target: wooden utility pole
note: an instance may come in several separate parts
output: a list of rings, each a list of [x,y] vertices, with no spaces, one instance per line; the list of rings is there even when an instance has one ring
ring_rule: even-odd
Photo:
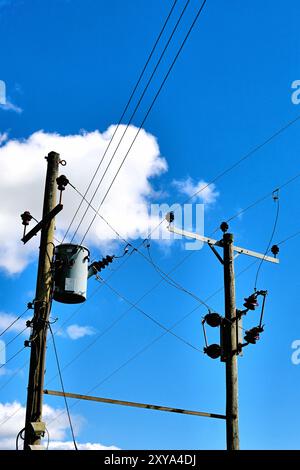
[[[225,362],[226,374],[226,430],[227,450],[239,450],[238,404],[238,380],[237,357],[240,352],[240,347],[238,339],[239,326],[239,318],[237,318],[237,313],[235,297],[235,289],[234,258],[242,254],[249,256],[268,262],[279,264],[279,259],[241,247],[233,245],[233,235],[226,232],[228,228],[228,224],[224,221],[220,227],[223,232],[223,236],[221,240],[216,240],[209,237],[177,228],[170,224],[167,228],[170,232],[207,243],[223,266],[224,274],[225,310],[225,318],[221,325],[222,331],[221,335],[223,344],[221,346],[212,344],[218,348],[217,355],[209,357],[215,359],[220,356],[222,361]],[[219,253],[215,247],[223,248],[223,258]]]
[[[223,238],[223,255],[224,277],[225,309],[225,317],[226,321],[224,327],[224,344],[226,351],[225,363],[226,365],[226,426],[227,450],[239,450],[239,437],[238,414],[238,383],[237,360],[237,332],[238,324],[236,311],[235,292],[234,260],[233,235],[229,233],[224,233]]]
[[[51,305],[52,277],[52,261],[54,250],[54,242],[53,244],[55,224],[54,217],[41,228],[40,247],[36,291],[34,306],[34,315],[32,321],[32,333],[30,339],[31,350],[26,413],[25,425],[24,450],[28,450],[40,445],[40,440],[44,432],[44,426],[42,422],[42,413],[43,391],[45,367],[46,341],[47,331]],[[59,154],[55,152],[50,152],[47,157],[47,171],[44,198],[43,211],[43,219],[45,219],[54,208],[56,204],[56,179],[58,175],[59,160]]]

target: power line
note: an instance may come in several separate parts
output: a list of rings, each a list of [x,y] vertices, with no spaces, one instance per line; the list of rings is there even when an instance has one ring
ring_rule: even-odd
[[[199,352],[204,352],[188,341],[173,332],[163,324],[147,313],[126,297],[119,292],[114,288],[105,280],[101,278],[100,278],[96,280],[98,280],[106,285],[114,294],[127,303],[147,318],[166,332],[169,333],[175,337],[179,340],[193,349]]]
[[[149,258],[145,257],[143,253],[138,250],[137,250],[149,263],[149,261],[156,271],[162,278],[162,279],[173,287],[185,293],[193,298],[208,309],[209,311],[211,308],[207,303],[207,302],[203,300],[195,294],[184,287],[172,278],[166,273],[154,262],[150,252],[150,250],[148,246],[147,248]]]
[[[131,362],[154,344],[164,336],[165,336],[166,332],[164,332],[159,336],[157,337],[136,353],[132,356],[124,363],[103,379],[102,383],[103,383],[108,380],[120,370],[124,367]],[[295,237],[300,235],[300,229],[298,231],[282,240],[277,245],[283,244]],[[0,423],[0,426],[2,426],[22,409],[22,405],[6,418],[6,419]],[[254,265],[257,264],[257,259],[251,263],[245,268],[236,275],[237,278],[242,275]],[[198,304],[193,310],[189,312],[183,317],[179,321],[179,323],[183,321],[195,311],[202,307]],[[210,296],[205,300],[209,300],[223,290],[223,286],[217,290]],[[102,384],[98,383],[92,390],[100,386]],[[52,422],[62,415],[62,413],[51,421]],[[162,282],[163,281],[159,281],[154,288]],[[74,402],[72,406],[75,406],[78,401]],[[146,292],[141,299],[145,297],[147,294]],[[174,325],[170,328],[174,328],[178,325]],[[189,256],[194,252],[192,252],[187,256]],[[150,289],[149,293],[154,289]],[[64,369],[69,366],[67,365]],[[23,367],[27,364],[25,363]],[[0,390],[4,387],[2,386]],[[13,379],[11,378],[9,381]],[[8,384],[6,383],[4,386]]]
[[[63,327],[82,309],[86,304],[89,301],[96,295],[99,290],[100,290],[101,286],[97,286],[97,287],[85,301],[85,302],[79,305],[66,319],[54,333],[55,334],[56,334],[61,331],[62,331]]]
[[[92,346],[105,334],[109,331],[126,316],[133,307],[132,307],[127,310],[120,316],[107,328],[91,342],[80,352],[65,366],[64,365],[64,369],[68,367],[73,363],[85,352]],[[151,288],[141,297],[140,297],[136,303],[136,305],[145,297],[151,293],[158,285],[160,285],[163,279],[162,279]],[[174,266],[170,272],[176,269],[191,256],[194,252],[192,251],[186,256],[178,263]],[[72,187],[77,191],[79,191],[73,185]],[[99,214],[103,219],[107,224],[107,221]],[[296,178],[289,179],[290,182]],[[110,226],[113,231],[115,231],[113,227]],[[121,266],[127,261],[125,260]],[[54,377],[49,380],[52,381]],[[286,182],[284,185],[288,184]],[[127,241],[124,239],[125,243]],[[113,275],[112,274],[109,278]]]
[[[230,171],[240,163],[247,158],[249,158],[252,154],[256,152],[264,146],[293,124],[300,118],[300,116],[295,119],[289,122],[289,123],[282,127],[262,143],[258,145],[239,160],[233,165],[225,170],[221,173],[205,187],[201,188],[201,190],[194,193],[193,197],[197,194],[198,194],[202,191],[208,186],[225,174]]]
[[[85,393],[89,394],[96,389],[109,380],[113,376],[146,351],[167,334],[167,332],[165,331],[148,343],[142,348],[134,354],[128,359],[115,369],[103,379]],[[176,326],[182,322],[198,309],[202,307],[201,305],[198,305],[182,317],[176,322],[172,325],[170,329],[173,330]],[[238,273],[236,277],[238,277],[242,275],[254,265],[257,263],[257,259],[248,265],[248,266]],[[220,292],[223,291],[223,286],[218,289],[208,297],[205,299],[208,301]],[[63,414],[61,413],[52,420],[49,424],[53,422]],[[81,401],[77,400],[70,406],[73,407]]]
[[[275,200],[274,198],[274,200],[277,204],[277,206],[275,218],[272,231],[267,247],[265,251],[264,256],[261,260],[258,267],[255,279],[254,287],[254,291],[256,291],[258,278],[261,267],[270,248],[273,240],[277,225],[278,221],[280,205],[279,197],[277,195]]]
[[[183,204],[184,204],[206,189],[213,184],[219,179],[239,165],[244,161],[249,158],[258,151],[268,144],[277,137],[294,124],[299,121],[300,115],[294,119],[290,121],[286,124],[280,128],[269,137],[261,143],[257,145],[252,149],[233,164],[218,175],[206,185],[199,190],[192,194],[189,198],[185,200]]]
[[[131,309],[129,309],[129,310],[125,312],[104,331],[104,332],[91,343],[91,346],[101,337],[123,318]],[[191,256],[194,252],[193,251],[183,258],[181,262],[176,264],[174,268],[169,272],[171,272],[177,268]],[[141,301],[145,296],[150,294],[162,281],[160,281],[157,283],[140,298],[137,303]],[[291,178],[280,186],[279,188],[284,188],[282,187],[286,186],[296,179],[300,176],[300,174],[297,175]],[[243,210],[244,212],[252,207],[260,201],[263,198],[259,198],[261,199],[252,204]],[[114,228],[109,224],[110,228],[122,239],[121,235],[116,232]],[[73,363],[75,359],[79,357],[81,354],[80,352],[76,357],[76,358],[71,361],[71,363]],[[89,344],[84,350],[83,352],[90,348]],[[108,223],[103,217],[99,214],[100,218],[101,216],[105,222]],[[127,260],[126,260],[120,265],[122,266]],[[77,188],[74,187],[75,190],[78,191]],[[128,242],[124,239],[123,238],[124,242]],[[71,365],[70,364],[69,362],[67,366]],[[113,274],[109,277],[110,278]]]
[[[182,50],[198,19],[204,7],[207,0],[204,0],[197,13],[194,19],[175,56],[167,72],[146,113],[135,136],[126,153],[117,171],[104,195],[99,205],[98,210],[99,210],[105,201],[116,179],[128,156],[141,130],[153,107],[159,95],[171,72]],[[83,243],[87,235],[95,220],[96,215],[94,215],[80,243],[81,244]]]
[[[78,450],[76,442],[75,437],[74,431],[70,414],[67,400],[64,387],[62,375],[60,366],[59,359],[54,336],[51,326],[50,322],[49,324],[49,328],[52,338],[55,355],[60,381],[63,394],[64,398],[65,405],[68,417],[69,423],[70,428],[73,441],[75,450]]]
[[[295,179],[296,179],[297,175],[296,177],[294,177],[287,182],[282,185],[282,186],[286,185]],[[290,237],[287,238],[290,238],[297,235],[299,232],[300,234],[300,231]],[[249,206],[247,206],[249,207],[244,210],[246,210],[251,207]],[[193,252],[188,255],[189,257]],[[253,203],[251,206],[252,207],[253,207]],[[157,285],[161,283],[159,281],[159,283]],[[282,243],[285,241],[280,242]],[[184,261],[183,259],[182,263]],[[258,202],[257,200],[256,203]]]
[[[16,377],[20,370],[24,369],[24,367],[28,364],[28,360],[26,360],[23,365],[12,374],[11,374],[9,378],[6,382],[2,383],[0,387],[0,391],[4,388]]]
[[[284,239],[277,243],[278,246],[285,243],[290,240],[300,235],[300,230],[298,231]]]
[[[273,196],[274,192],[278,191],[289,185],[300,177],[300,173],[297,173],[297,174],[290,178],[279,186],[276,189],[269,192],[252,203],[246,207],[238,211],[232,216],[228,219],[225,221],[228,223],[243,214],[250,209],[254,207],[267,199],[271,196]],[[220,228],[218,227],[215,231],[216,231]]]
[[[28,327],[27,326],[22,330],[8,342],[4,344],[6,345],[1,349],[0,348],[0,353],[4,350],[5,350],[7,346],[8,346],[13,342],[22,334],[26,331]]]
[[[0,333],[0,337],[10,329],[20,318],[22,318],[29,309],[27,308],[24,312],[15,319]]]
[[[177,0],[175,0],[167,16],[162,28],[159,33],[150,53],[145,63],[137,81],[133,88],[129,98],[122,113],[117,125],[100,161],[96,169],[92,178],[85,191],[84,196],[86,197],[91,186],[98,172],[114,138],[127,111],[131,102],[149,64],[159,42],[163,34],[172,14],[175,7],[177,3]],[[62,244],[68,234],[79,211],[83,203],[83,199],[82,199],[71,221],[63,238]]]
[[[147,314],[136,306],[147,295],[154,290],[154,288],[160,284],[162,281],[161,279],[157,284],[145,293],[139,298],[135,304],[134,304],[127,299],[126,300],[127,303],[130,303],[130,308],[126,310],[119,316],[103,331],[99,334],[91,341],[72,359],[63,367],[63,371],[67,368],[72,364],[83,354],[89,349],[107,333],[111,330],[134,308],[140,310],[143,314],[156,323],[160,323],[155,320],[148,314]],[[169,330],[163,324],[158,325],[166,331]],[[177,336],[181,341],[186,342],[184,339],[174,334],[170,331],[173,336]],[[48,381],[47,385],[53,380],[56,376],[54,376]],[[103,283],[107,283],[107,280],[103,281]],[[114,289],[111,287],[110,285],[110,289]],[[196,347],[192,346],[194,349]]]
[[[0,424],[0,428],[2,426],[12,418],[19,412],[20,412],[21,409],[22,411],[23,406],[21,405],[18,407],[17,407],[15,411],[4,419]]]
[[[156,338],[150,343],[146,345],[143,349],[139,351],[127,361],[119,367],[112,372],[109,377],[105,378],[104,381],[105,381],[124,367],[130,362],[131,362],[137,357],[145,351],[162,337],[166,334],[164,333]],[[283,244],[295,237],[300,236],[300,229],[298,231],[289,236],[277,243],[277,245]],[[0,423],[0,426],[4,425],[4,424],[22,409],[22,405],[6,418],[6,419]],[[244,269],[235,276],[238,277],[248,270],[258,262],[256,260],[250,264]],[[193,310],[183,317],[180,321],[183,321],[190,315],[195,311],[201,307],[198,304]],[[208,298],[205,300],[209,300],[223,290],[222,286],[216,291]],[[0,387],[1,391],[10,381],[14,379],[18,371],[5,383]],[[72,363],[76,361],[73,360],[62,369],[66,369]],[[28,361],[23,364],[22,368],[27,365]],[[122,319],[127,312],[127,311],[122,315]],[[162,282],[160,281],[155,285],[158,285]],[[54,377],[48,382],[49,383],[52,381]],[[191,251],[190,255],[193,253]]]
[[[300,119],[300,114],[298,117],[290,121],[284,126],[283,126],[262,143],[258,145],[239,160],[233,165],[218,175],[209,183],[193,194],[189,199],[189,200],[193,197],[201,192],[212,184],[244,160],[252,155],[268,143],[272,141],[276,137],[295,123]],[[273,191],[262,197],[244,209],[240,210],[229,219],[226,221],[230,221],[245,212],[251,208],[264,201],[269,196],[273,193]],[[281,185],[278,189],[280,189],[288,185],[300,177],[299,173]],[[148,234],[147,238],[151,237],[151,234],[165,221],[163,220]],[[218,226],[213,233],[215,233],[219,228]],[[193,253],[195,252],[191,252],[188,257]],[[99,214],[100,218],[102,216]]]
[[[17,356],[25,349],[25,346],[24,346],[19,350],[12,356],[7,360],[5,364],[1,364],[0,366],[0,370],[3,366],[4,367]]]
[[[185,288],[171,277],[170,275],[161,269],[158,265],[154,263],[149,250],[148,249],[149,258],[143,252],[138,249],[143,243],[140,244],[138,248],[134,246],[127,240],[119,234],[119,233],[100,213],[91,203],[87,201],[89,206],[95,213],[95,215],[100,217],[109,227],[117,236],[121,240],[128,245],[133,247],[133,251],[138,252],[147,262],[151,264],[162,278],[166,282],[176,289],[180,290],[193,298],[205,306],[209,309],[211,308],[207,303],[198,296]],[[79,194],[81,194],[77,188],[72,184],[70,183],[72,188]]]
[[[264,141],[256,146],[233,164],[220,173],[208,183],[202,187],[202,188],[195,192],[185,200],[182,204],[186,203],[202,192],[224,176],[225,175],[243,162],[265,146],[294,124],[299,121],[300,115],[295,118],[291,120],[286,124],[280,128]],[[163,220],[147,234],[147,238],[150,238],[153,232],[158,229],[164,220]],[[291,182],[295,179],[299,177],[298,175],[289,182]],[[260,202],[267,197],[265,197],[256,203]],[[178,208],[175,208],[174,211],[175,213]]]
[[[133,111],[122,135],[116,147],[96,188],[90,200],[92,202],[97,193],[102,182],[112,162],[129,127],[135,115],[146,92],[149,87],[156,72],[165,54],[176,31],[179,25],[188,5],[191,0],[188,0],[183,8],[178,20],[177,21],[161,54],[148,81]],[[88,211],[88,207],[87,207],[72,237],[71,242],[72,242],[76,235]],[[103,161],[103,157],[101,161]]]

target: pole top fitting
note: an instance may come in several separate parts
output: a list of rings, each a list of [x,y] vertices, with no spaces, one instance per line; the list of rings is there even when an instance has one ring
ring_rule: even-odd
[[[279,248],[278,245],[274,245],[271,247],[271,251],[275,258],[277,257],[275,256],[277,256],[279,252]]]
[[[69,184],[69,180],[68,179],[65,175],[62,175],[58,177],[57,176],[56,181],[58,186],[58,190],[62,191],[66,189],[64,188]]]
[[[60,154],[54,151],[49,152],[48,154],[45,158],[46,160],[51,159],[55,159],[55,158],[59,159],[60,155]]]
[[[30,213],[29,211],[25,211],[25,212],[21,214],[22,224],[25,226],[29,225],[29,223],[32,219],[33,218]]]
[[[220,226],[221,231],[224,233],[226,233],[228,230],[229,226],[227,222],[222,222]]]

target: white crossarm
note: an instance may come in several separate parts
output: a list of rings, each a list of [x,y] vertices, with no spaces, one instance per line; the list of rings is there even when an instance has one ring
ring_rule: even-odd
[[[217,240],[207,237],[191,232],[180,229],[169,225],[168,228],[169,231],[185,237],[199,240],[208,244],[218,246],[222,246],[222,240]],[[234,251],[240,254],[244,254],[253,257],[277,264],[278,264],[280,259],[269,256],[250,250],[240,247],[234,246]]]

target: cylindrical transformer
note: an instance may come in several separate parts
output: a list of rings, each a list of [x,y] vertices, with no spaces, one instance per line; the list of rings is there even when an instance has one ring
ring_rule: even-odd
[[[59,302],[69,304],[75,304],[84,302],[86,300],[87,284],[89,257],[89,250],[85,247],[79,245],[69,244],[60,244],[55,249],[55,260],[54,264],[55,268],[54,277],[54,288],[53,299]]]

